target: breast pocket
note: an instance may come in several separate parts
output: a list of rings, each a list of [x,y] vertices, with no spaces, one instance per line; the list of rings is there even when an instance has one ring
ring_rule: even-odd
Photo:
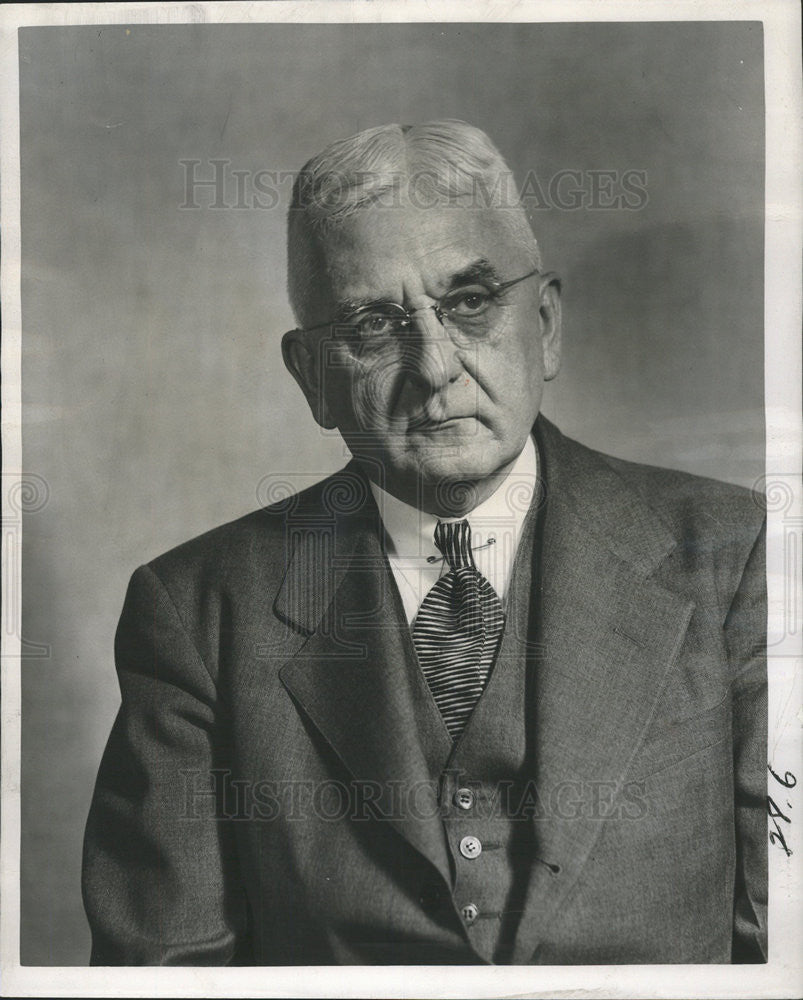
[[[629,772],[632,779],[642,780],[679,765],[731,739],[730,697],[726,697],[720,702],[692,715],[673,720],[656,720],[647,734],[640,750],[635,756]]]

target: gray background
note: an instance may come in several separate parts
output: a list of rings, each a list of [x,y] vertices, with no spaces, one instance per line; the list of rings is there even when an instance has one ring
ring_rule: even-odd
[[[540,209],[534,219],[547,263],[564,276],[565,369],[548,390],[544,410],[565,432],[610,453],[750,485],[763,471],[763,68],[760,24],[677,24],[152,26],[23,29],[20,34],[23,293],[23,468],[47,483],[47,503],[24,518],[22,638],[47,647],[46,655],[29,655],[23,664],[23,964],[85,964],[90,944],[79,895],[81,838],[98,761],[118,703],[111,644],[128,577],[135,567],[168,547],[259,505],[262,477],[280,472],[304,485],[344,463],[342,444],[315,428],[301,395],[280,364],[279,337],[293,322],[285,297],[284,213],[290,184],[275,209],[211,209],[212,192],[198,191],[199,210],[186,210],[183,159],[201,159],[198,176],[212,176],[211,158],[227,159],[234,170],[293,171],[326,143],[371,125],[461,117],[487,130],[520,177],[533,168],[544,185],[558,170],[645,170],[649,202],[639,211]],[[233,178],[223,198],[236,203]]]

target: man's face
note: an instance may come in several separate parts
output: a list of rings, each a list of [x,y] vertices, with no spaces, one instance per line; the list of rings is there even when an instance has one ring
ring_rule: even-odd
[[[459,482],[481,483],[508,467],[522,450],[540,407],[544,380],[554,377],[559,366],[560,319],[557,281],[536,273],[495,298],[480,335],[450,336],[456,324],[442,325],[432,306],[444,296],[457,305],[456,315],[469,314],[484,300],[477,293],[533,271],[532,255],[511,236],[512,229],[502,210],[445,206],[438,209],[370,208],[357,213],[326,234],[321,249],[326,268],[312,307],[315,322],[323,322],[366,304],[400,303],[413,315],[413,324],[396,346],[377,351],[360,350],[328,331],[304,334],[308,365],[298,364],[298,349],[285,347],[285,356],[322,426],[337,426],[354,456],[362,461],[369,475],[404,500],[413,501],[418,482],[427,492]]]

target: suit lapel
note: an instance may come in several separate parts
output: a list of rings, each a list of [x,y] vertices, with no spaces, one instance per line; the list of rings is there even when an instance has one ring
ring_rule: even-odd
[[[609,465],[540,418],[535,427],[546,490],[535,549],[538,619],[533,673],[527,689],[532,770],[540,799],[534,821],[537,858],[532,867],[511,961],[530,962],[547,933],[560,904],[580,876],[605,821],[593,815],[593,790],[620,781],[640,746],[694,610],[692,603],[656,584],[653,573],[676,545],[672,534]],[[400,599],[382,548],[379,516],[367,490],[365,502],[341,515],[321,518],[321,503],[307,516],[288,518],[289,566],[275,605],[276,614],[295,629],[299,639],[279,673],[284,686],[358,782],[375,782],[377,810],[450,882],[449,858],[437,802],[437,780],[452,746],[417,664]],[[398,789],[415,795],[414,809],[399,804]]]
[[[608,803],[643,741],[658,698],[685,635],[695,605],[655,584],[650,575],[676,544],[671,534],[634,492],[597,456],[566,439],[542,419],[536,426],[548,489],[541,527],[538,653],[532,688],[533,763],[539,800],[535,821],[536,854],[513,955],[513,962],[528,962],[547,931],[558,906],[577,879],[606,820],[600,818],[599,802]]]
[[[334,750],[357,783],[371,783],[375,809],[449,880],[448,854],[438,808],[437,778],[452,745],[420,673],[396,586],[382,548],[379,516],[368,490],[360,509],[337,517],[325,524],[297,525],[285,581],[275,603],[276,613],[301,631],[298,648],[279,671],[284,686]]]

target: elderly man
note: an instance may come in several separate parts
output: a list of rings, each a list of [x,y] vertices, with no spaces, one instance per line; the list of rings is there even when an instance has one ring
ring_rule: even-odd
[[[289,292],[299,328],[284,335],[283,356],[321,427],[338,429],[354,457],[342,473],[192,541],[140,568],[132,578],[115,642],[122,703],[101,767],[86,836],[84,890],[96,964],[698,963],[766,960],[765,679],[762,513],[746,490],[610,458],[567,439],[539,414],[543,384],[558,373],[561,335],[559,280],[544,268],[523,207],[510,199],[506,164],[485,135],[462,122],[375,128],[335,144],[309,162],[297,180],[289,221]]]

